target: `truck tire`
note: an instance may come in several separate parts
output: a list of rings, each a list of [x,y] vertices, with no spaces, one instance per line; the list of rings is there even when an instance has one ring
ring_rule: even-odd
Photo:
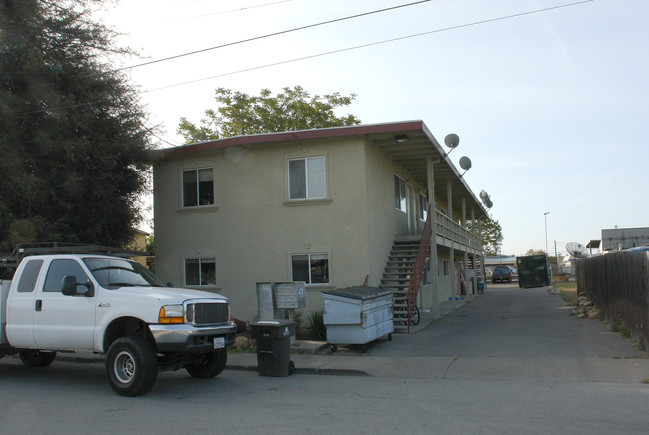
[[[204,355],[201,361],[186,365],[185,368],[190,375],[196,378],[211,378],[216,376],[224,370],[227,362],[227,353],[226,349],[219,349]]]
[[[31,367],[44,367],[50,365],[54,360],[56,356],[56,352],[48,352],[37,350],[25,350],[19,352],[19,356],[21,360],[26,366]]]
[[[158,372],[158,361],[154,350],[149,342],[139,337],[128,336],[119,338],[112,343],[107,353],[105,366],[109,384],[117,394],[130,397],[142,394],[150,390],[156,381]]]

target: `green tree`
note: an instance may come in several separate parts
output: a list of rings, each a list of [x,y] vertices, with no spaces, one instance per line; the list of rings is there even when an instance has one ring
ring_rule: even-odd
[[[135,198],[146,189],[153,146],[149,140],[149,132],[142,123],[146,116],[141,108],[135,91],[121,74],[113,70],[110,62],[114,56],[130,52],[113,46],[114,32],[90,19],[91,10],[101,0],[0,0],[0,156],[0,251],[9,251],[16,242],[47,241],[80,242],[120,246],[128,243],[141,216]]]
[[[539,255],[546,255],[546,254],[545,250],[541,249],[528,249],[524,255],[526,256]],[[548,259],[549,264],[558,264],[557,261],[557,257],[548,255],[547,257]]]
[[[146,250],[149,254],[150,255],[155,255],[155,253],[154,234],[150,234],[146,239],[146,245],[145,243]]]
[[[479,222],[477,226],[473,229],[471,221],[468,224],[469,229],[476,233],[482,240],[483,248],[485,255],[497,255],[501,253],[502,242],[504,238],[501,226],[498,221],[489,216],[488,219],[485,219]]]
[[[230,89],[218,88],[215,92],[215,99],[218,106],[216,110],[210,109],[205,111],[205,118],[197,125],[182,117],[177,132],[183,136],[188,143],[200,142],[235,136],[297,130],[356,125],[361,121],[353,115],[335,116],[335,108],[349,106],[355,98],[354,94],[343,96],[338,93],[321,96],[312,96],[298,85],[293,88],[284,87],[282,92],[273,97],[270,90],[262,89],[259,96],[253,96],[240,92],[234,92]]]

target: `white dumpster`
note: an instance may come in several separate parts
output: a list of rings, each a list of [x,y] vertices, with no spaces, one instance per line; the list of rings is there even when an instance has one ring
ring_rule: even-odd
[[[393,323],[392,292],[372,287],[350,287],[346,288],[326,291],[322,293],[324,301],[324,322],[327,332],[327,341],[335,353],[338,344],[364,344],[386,335],[391,339],[391,335],[394,330]]]

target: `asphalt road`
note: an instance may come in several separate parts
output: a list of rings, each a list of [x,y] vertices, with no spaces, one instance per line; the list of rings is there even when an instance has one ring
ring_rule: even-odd
[[[335,362],[366,368],[370,376],[334,376],[299,374],[283,378],[259,377],[256,372],[227,370],[215,379],[201,380],[192,378],[182,371],[161,373],[154,388],[146,395],[132,399],[115,395],[107,384],[101,362],[76,363],[61,358],[45,369],[24,368],[16,357],[0,359],[0,434],[138,433],[392,433],[566,433],[574,434],[647,433],[649,426],[649,385],[641,381],[649,378],[649,365],[645,354],[597,320],[579,320],[569,316],[559,298],[539,289],[521,290],[505,285],[491,286],[489,292],[414,335],[374,344],[364,356],[341,356]]]

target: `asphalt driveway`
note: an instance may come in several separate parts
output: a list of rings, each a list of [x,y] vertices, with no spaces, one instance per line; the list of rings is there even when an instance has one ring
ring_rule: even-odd
[[[396,335],[394,340],[378,342],[368,349],[368,354],[375,356],[426,356],[471,357],[560,358],[613,358],[644,357],[648,354],[637,349],[631,341],[612,331],[609,324],[594,319],[578,319],[570,315],[572,307],[566,307],[560,296],[548,294],[547,288],[520,289],[516,284],[489,285],[486,295],[481,295],[434,323],[407,337]]]

